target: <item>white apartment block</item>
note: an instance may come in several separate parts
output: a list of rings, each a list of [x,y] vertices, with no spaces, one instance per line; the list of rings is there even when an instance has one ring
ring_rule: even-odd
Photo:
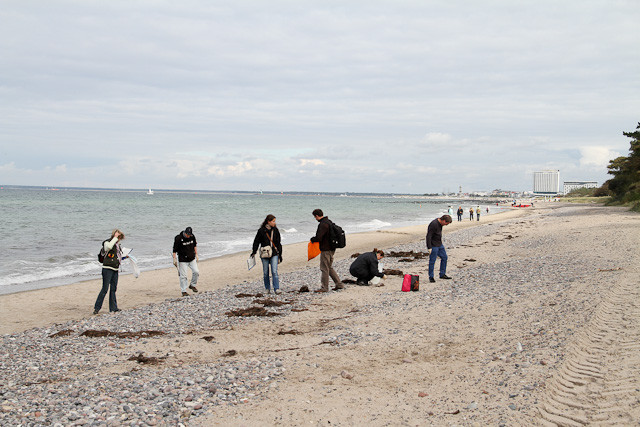
[[[533,173],[533,191],[534,195],[559,195],[559,170],[547,170],[545,171],[538,171]]]
[[[581,188],[598,188],[598,185],[596,181],[565,181],[563,184],[563,194],[567,194],[576,189]]]

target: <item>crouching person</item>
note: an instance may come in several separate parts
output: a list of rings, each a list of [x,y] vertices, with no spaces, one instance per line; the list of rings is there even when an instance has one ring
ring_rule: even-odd
[[[381,280],[384,276],[383,272],[379,271],[379,262],[384,256],[384,252],[381,250],[375,249],[371,252],[363,253],[357,257],[350,267],[350,273],[357,278],[357,285],[364,286],[379,284]]]

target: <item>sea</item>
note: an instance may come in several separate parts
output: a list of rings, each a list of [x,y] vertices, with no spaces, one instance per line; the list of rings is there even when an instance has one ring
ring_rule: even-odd
[[[189,225],[197,239],[200,260],[241,252],[250,253],[255,233],[268,213],[275,215],[284,244],[308,241],[315,233],[317,223],[310,212],[319,207],[333,221],[342,226],[347,235],[354,233],[428,223],[434,218],[447,212],[450,205],[455,211],[460,204],[465,208],[465,220],[470,206],[480,205],[484,212],[489,205],[491,214],[501,210],[488,200],[434,198],[430,197],[365,194],[264,193],[177,191],[119,190],[103,190],[16,187],[0,187],[0,222],[2,226],[0,237],[0,295],[48,287],[59,286],[100,277],[102,268],[96,258],[103,240],[109,237],[113,229],[118,228],[126,235],[122,246],[131,248],[141,272],[172,266],[172,248],[174,237]],[[125,264],[123,275],[131,271]]]

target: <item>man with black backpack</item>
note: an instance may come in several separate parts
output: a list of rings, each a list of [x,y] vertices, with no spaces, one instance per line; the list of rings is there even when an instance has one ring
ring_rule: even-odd
[[[321,254],[320,259],[321,281],[321,288],[317,292],[329,292],[329,276],[335,284],[335,290],[345,289],[337,273],[332,266],[336,247],[344,244],[344,234],[340,228],[339,232],[333,230],[334,224],[323,213],[322,209],[316,209],[311,213],[319,223],[315,236],[310,239],[311,242],[319,242]],[[342,234],[337,237],[336,234]]]

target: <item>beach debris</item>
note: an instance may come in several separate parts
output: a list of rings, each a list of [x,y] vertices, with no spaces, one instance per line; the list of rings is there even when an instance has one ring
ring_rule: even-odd
[[[210,342],[216,338],[213,336],[205,336],[200,339],[202,339],[208,342]]]
[[[306,308],[294,308],[290,310],[292,311],[290,312],[301,312],[308,311],[308,309]]]
[[[294,329],[287,331],[281,330],[276,334],[280,335],[302,335],[302,333]]]
[[[148,330],[133,332],[114,332],[106,330],[86,330],[79,335],[84,336],[92,338],[101,337],[131,338],[146,338],[156,336],[165,335],[165,332],[153,330]]]
[[[463,261],[472,262],[476,262],[476,260],[471,258],[466,258],[468,259],[464,259]]]
[[[386,275],[392,275],[403,276],[404,274],[401,270],[393,269],[384,269],[383,272]]]
[[[345,370],[344,369],[341,373],[341,376],[346,379],[350,380],[353,379],[354,375],[349,372]]]
[[[145,357],[143,353],[139,353],[136,357],[135,355],[127,359],[127,360],[131,361],[135,361],[141,364],[147,364],[156,365],[160,363],[161,363],[161,359],[156,357]]]
[[[478,404],[474,401],[473,401],[465,408],[469,410],[474,410],[478,408]]]
[[[254,306],[254,307],[243,308],[235,310],[231,310],[225,313],[229,317],[241,317],[260,316],[267,317],[278,316],[282,315],[280,313],[270,312],[263,307]]]
[[[418,397],[424,398],[422,397],[427,397],[429,396],[428,393],[424,392],[419,392],[418,395]]]
[[[237,298],[255,297],[261,297],[264,295],[260,294],[254,294],[244,293],[240,293],[234,296]]]
[[[523,351],[523,347],[521,343],[519,341],[516,346],[516,348],[518,352],[522,352]]]
[[[619,267],[618,267],[617,268],[605,269],[598,269],[599,272],[604,272],[619,271],[623,269]]]
[[[64,330],[62,330],[56,333],[49,335],[49,338],[54,338],[59,337],[72,335],[71,334],[75,331],[68,329]]]
[[[237,351],[235,350],[229,350],[221,355],[224,357],[229,357],[237,355]]]
[[[423,259],[429,255],[429,252],[424,252],[409,250],[411,251],[388,251],[390,252],[386,255],[390,257],[406,258]]]
[[[302,293],[309,292],[309,287],[305,285],[304,285],[300,288],[299,293]]]
[[[460,410],[458,409],[455,410],[450,412],[445,412],[445,414],[454,415],[459,414],[460,412]]]
[[[252,302],[255,304],[260,304],[264,306],[265,307],[278,307],[284,305],[292,304],[294,302],[290,301],[277,301],[266,298],[264,299],[257,299]]]

